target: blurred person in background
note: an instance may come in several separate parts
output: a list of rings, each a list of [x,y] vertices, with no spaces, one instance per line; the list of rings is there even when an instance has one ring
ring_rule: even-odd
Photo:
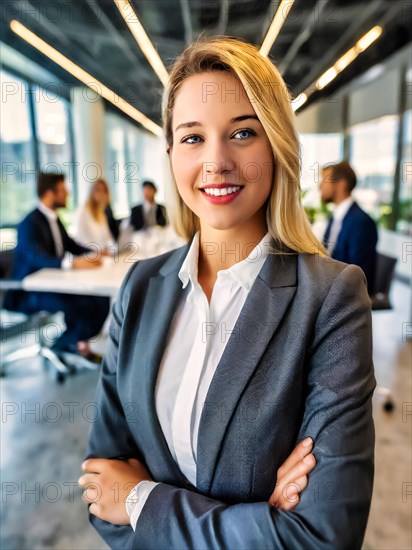
[[[79,269],[95,269],[102,265],[101,259],[95,255],[95,251],[81,245],[71,238],[67,233],[57,214],[57,210],[66,207],[68,192],[66,188],[64,174],[39,173],[37,182],[38,206],[18,225],[13,271],[13,278],[21,280],[32,273],[44,268]],[[98,334],[109,312],[109,298],[71,295],[51,292],[30,292],[18,291],[7,295],[5,308],[29,314],[44,310],[52,313],[62,311],[65,318],[66,329],[53,345],[53,349],[57,352],[80,353],[85,356],[89,356],[88,340]]]
[[[373,219],[363,210],[359,206],[352,197],[352,192],[357,182],[356,174],[346,160],[336,164],[329,164],[324,167],[322,173],[322,180],[320,184],[321,200],[326,203],[334,203],[333,214],[329,220],[323,239],[329,255],[334,259],[350,264],[358,265],[364,271],[367,281],[369,294],[373,293],[378,235],[376,225]]]
[[[152,227],[157,225],[163,227],[167,225],[166,210],[163,205],[156,203],[155,198],[157,190],[156,185],[151,181],[147,180],[142,183],[143,195],[144,199],[143,203],[133,207],[131,211],[130,222],[135,231]]]
[[[155,202],[155,197],[157,190],[156,186],[151,180],[145,180],[142,184],[144,202],[132,207],[130,217],[123,220],[120,224],[119,249],[123,250],[127,249],[131,244],[138,244],[141,251],[147,247],[151,250],[153,249],[153,244],[150,239],[157,233],[150,232],[146,232],[143,239],[136,243],[133,234],[138,231],[148,230],[151,228],[165,227],[167,224],[166,208],[162,205]]]
[[[113,254],[115,251],[115,241],[109,223],[107,212],[110,207],[110,191],[107,183],[103,178],[99,178],[93,184],[90,189],[88,198],[78,214],[76,224],[75,234],[77,241],[86,246],[96,248],[106,254]]]

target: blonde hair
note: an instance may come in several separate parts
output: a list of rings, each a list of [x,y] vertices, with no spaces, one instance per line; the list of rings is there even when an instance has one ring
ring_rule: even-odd
[[[270,60],[260,55],[256,47],[241,40],[229,37],[214,37],[207,39],[202,39],[189,46],[177,59],[171,69],[168,83],[163,100],[163,123],[167,144],[173,147],[172,117],[177,94],[184,80],[196,74],[213,71],[229,71],[237,77],[243,86],[246,94],[253,106],[271,144],[275,162],[274,179],[271,194],[267,202],[266,215],[268,230],[283,252],[285,246],[296,252],[325,254],[323,246],[317,239],[313,233],[300,200],[300,161],[298,136],[295,127],[290,95],[280,74]],[[176,184],[172,175],[168,208],[168,214],[172,224],[179,235],[186,239],[191,239],[200,226],[198,217],[190,210],[179,195]]]
[[[88,197],[86,201],[86,207],[90,212],[93,218],[97,222],[101,222],[105,221],[105,208],[103,208],[95,201],[93,197],[94,191],[97,185],[102,185],[107,193],[108,197],[108,204],[110,204],[110,192],[109,187],[106,181],[102,178],[98,178],[93,184],[90,189]]]

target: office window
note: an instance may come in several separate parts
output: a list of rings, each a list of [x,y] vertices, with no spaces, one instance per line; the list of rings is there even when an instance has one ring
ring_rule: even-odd
[[[404,119],[402,147],[402,156],[400,176],[399,210],[399,214],[396,226],[396,230],[406,235],[412,236],[412,110],[409,110],[404,113]]]
[[[43,171],[59,171],[69,173],[68,167],[72,160],[72,149],[70,140],[69,123],[69,102],[39,87],[35,87],[34,92],[34,108],[36,119],[36,131],[38,143],[39,159],[40,166]]]
[[[0,218],[0,226],[9,227],[18,223],[36,204],[34,144],[30,114],[29,99],[30,95],[28,83],[4,71],[0,71],[2,94],[2,99],[0,107],[0,139],[2,172]]]
[[[107,172],[106,177],[111,191],[112,207],[116,217],[125,217],[129,215],[128,192],[127,185],[126,144],[125,123],[123,119],[109,112],[106,116],[106,130],[107,140],[106,145],[107,149],[106,154],[106,168]]]
[[[396,161],[396,152],[398,125],[398,116],[386,116],[381,118],[353,126],[350,130],[350,161],[357,175],[358,181],[355,196],[361,206],[375,218],[381,227],[387,227],[392,211],[392,202]]]
[[[72,163],[73,156],[69,122],[70,110],[70,103],[63,98],[54,94],[48,90],[35,86],[32,93],[35,118],[36,138],[38,150],[40,171],[65,173],[67,186],[69,193],[66,209],[61,210],[59,214],[66,225],[71,223],[75,207],[74,167]]]
[[[168,169],[168,159],[165,151],[166,147],[163,140],[146,132],[139,129],[132,124],[128,124],[127,134],[126,165],[126,176],[129,194],[129,199],[131,206],[141,202],[143,196],[141,185],[144,180],[151,180],[156,184],[158,191],[155,199],[160,202],[164,202],[165,196],[164,188],[166,176]]]
[[[142,152],[140,173],[143,179],[148,179],[154,181],[157,187],[158,191],[155,199],[159,202],[164,203],[165,199],[165,187],[169,172],[169,166],[165,142],[162,138],[153,135],[147,132],[142,132],[141,141]]]
[[[134,206],[142,201],[143,196],[142,191],[141,184],[143,180],[141,170],[142,169],[141,162],[142,149],[143,145],[142,140],[141,131],[133,125],[128,124],[126,135],[126,167],[125,172],[128,194],[129,205]]]
[[[330,133],[326,134],[300,134],[299,138],[301,146],[301,186],[303,194],[303,203],[307,208],[307,212],[311,208],[315,209],[319,207],[320,203],[319,185],[323,166],[329,163],[338,162],[343,159],[343,136],[339,133]]]

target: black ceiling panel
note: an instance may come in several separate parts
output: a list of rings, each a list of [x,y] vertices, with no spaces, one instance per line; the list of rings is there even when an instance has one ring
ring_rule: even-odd
[[[15,18],[51,45],[159,124],[161,120],[160,112],[162,84],[139,48],[113,0],[55,0],[48,2],[41,0],[19,0],[2,3],[2,40],[43,66],[68,84],[76,84],[75,79],[12,32],[9,27],[10,21]],[[364,34],[375,25],[382,24],[384,31],[383,36],[321,92],[313,95],[305,107],[321,93],[327,95],[396,51],[412,40],[412,4],[401,0],[371,0],[367,2],[356,0],[296,0],[270,53],[270,57],[279,67],[291,92],[295,95],[301,92],[326,70]],[[189,41],[194,40],[201,34],[208,36],[219,34],[236,36],[260,46],[280,2],[271,0],[133,0],[133,5],[147,33],[167,68]]]

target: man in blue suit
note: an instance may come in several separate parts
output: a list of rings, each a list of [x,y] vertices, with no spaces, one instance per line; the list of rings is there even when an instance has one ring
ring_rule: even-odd
[[[375,272],[376,248],[378,237],[375,221],[361,209],[351,196],[357,182],[356,174],[346,160],[336,164],[326,166],[323,170],[323,178],[320,184],[321,200],[327,203],[331,202],[335,204],[333,215],[330,219],[323,240],[330,256],[334,259],[350,264],[358,265],[364,271],[367,281],[369,294],[373,294],[373,288]]]
[[[70,238],[56,213],[57,209],[65,207],[68,194],[63,174],[39,173],[37,187],[39,202],[36,208],[24,218],[18,227],[18,240],[15,252],[13,278],[21,280],[30,274],[44,268],[83,269],[95,268],[101,265],[101,259],[85,256],[91,250],[80,245]],[[42,310],[53,312],[64,311],[66,330],[62,333],[53,347],[57,351],[68,351],[76,353],[80,350],[88,350],[86,341],[99,332],[109,312],[109,298],[69,295],[50,292],[17,292],[7,297],[5,308],[30,314]]]

